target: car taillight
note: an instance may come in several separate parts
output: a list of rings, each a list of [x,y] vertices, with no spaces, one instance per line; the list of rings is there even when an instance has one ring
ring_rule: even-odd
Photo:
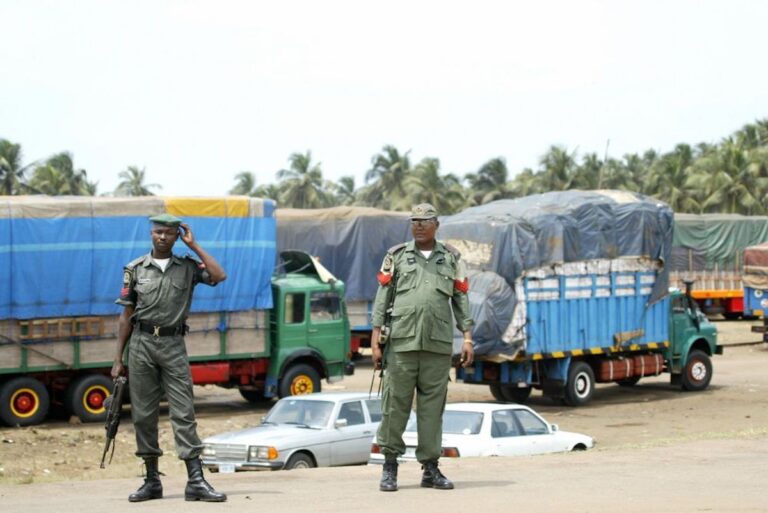
[[[380,454],[381,452],[381,450],[378,444],[377,443],[373,443],[371,447],[371,451],[369,451],[373,454]]]
[[[460,454],[458,448],[452,447],[444,447],[442,450],[442,456],[445,457],[460,457]]]

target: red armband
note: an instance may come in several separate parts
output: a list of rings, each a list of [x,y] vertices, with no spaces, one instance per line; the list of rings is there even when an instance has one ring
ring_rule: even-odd
[[[387,286],[390,282],[392,278],[392,274],[388,273],[380,272],[377,275],[377,279],[381,286]]]
[[[469,289],[469,283],[467,278],[462,279],[464,280],[454,280],[454,286],[455,290],[456,290],[463,293],[467,293]]]

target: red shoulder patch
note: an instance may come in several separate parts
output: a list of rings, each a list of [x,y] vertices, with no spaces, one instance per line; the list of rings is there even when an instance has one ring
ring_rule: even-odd
[[[392,278],[392,274],[388,273],[380,272],[377,275],[377,279],[381,286],[386,286],[390,283]]]
[[[465,293],[467,293],[469,289],[469,285],[468,278],[464,278],[464,280],[454,280],[454,288],[460,292]]]

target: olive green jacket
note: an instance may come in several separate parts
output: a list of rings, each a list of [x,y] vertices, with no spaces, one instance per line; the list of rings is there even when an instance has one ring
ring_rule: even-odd
[[[420,350],[444,354],[452,353],[453,330],[451,320],[453,315],[458,329],[462,332],[469,330],[473,324],[469,311],[464,272],[458,251],[437,241],[428,260],[416,247],[414,240],[390,249],[385,258],[379,276],[380,285],[374,301],[372,326],[383,327],[386,312],[392,293],[394,295],[389,342],[393,351],[415,351]]]

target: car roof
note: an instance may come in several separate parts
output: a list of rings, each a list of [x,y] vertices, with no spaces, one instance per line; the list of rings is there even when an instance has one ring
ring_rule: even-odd
[[[363,392],[322,392],[317,393],[289,396],[285,397],[281,400],[291,399],[296,400],[323,401],[337,401],[367,399],[381,399],[375,395]]]
[[[533,411],[532,409],[526,406],[518,404],[510,403],[480,402],[461,402],[459,403],[447,403],[445,409],[447,411],[466,411],[486,413],[498,410],[518,409],[523,410]]]

